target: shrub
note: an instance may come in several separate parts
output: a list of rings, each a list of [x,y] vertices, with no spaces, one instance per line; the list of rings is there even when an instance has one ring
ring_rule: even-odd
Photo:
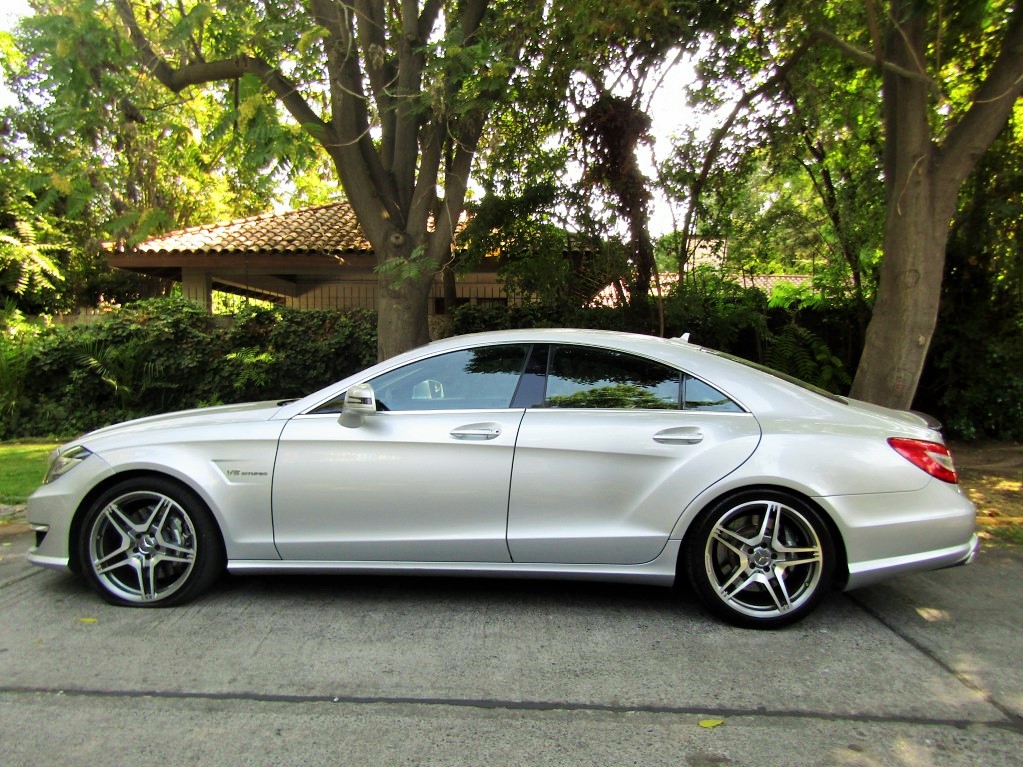
[[[280,309],[245,309],[223,327],[201,308],[182,299],[154,299],[128,305],[97,324],[45,329],[37,333],[4,334],[0,345],[0,439],[24,436],[69,436],[119,420],[216,403],[285,398],[308,393],[373,363],[376,353],[375,318],[370,312],[304,312]]]
[[[1017,323],[985,323],[979,318],[967,318],[957,324],[940,327],[932,345],[931,358],[914,405],[932,413],[942,420],[950,436],[970,440],[984,438],[1003,440],[1023,440],[1023,328]]]

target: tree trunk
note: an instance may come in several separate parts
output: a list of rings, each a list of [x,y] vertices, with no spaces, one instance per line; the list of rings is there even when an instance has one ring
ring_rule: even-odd
[[[402,352],[425,344],[430,341],[427,321],[428,305],[433,279],[432,275],[427,279],[407,280],[396,287],[388,277],[381,276],[378,291],[378,359],[384,360]]]
[[[935,214],[930,173],[920,169],[898,202],[900,209],[889,216],[886,223],[883,260],[875,305],[867,330],[864,348],[851,392],[853,397],[904,410],[911,406],[935,328],[940,300],[949,218]]]
[[[383,360],[430,342],[428,317],[429,311],[429,301],[435,275],[439,267],[425,256],[416,257],[416,253],[409,245],[411,239],[404,235],[392,234],[387,243],[387,247],[378,258],[379,268],[377,310],[378,359]]]

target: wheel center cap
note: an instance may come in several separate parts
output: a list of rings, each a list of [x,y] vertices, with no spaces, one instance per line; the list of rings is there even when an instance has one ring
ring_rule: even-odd
[[[138,551],[141,553],[146,555],[151,553],[156,549],[157,545],[155,538],[151,535],[145,535],[140,538],[138,542]]]
[[[751,563],[758,568],[765,568],[771,564],[773,558],[772,553],[769,549],[762,547],[758,547],[753,552],[750,558]]]

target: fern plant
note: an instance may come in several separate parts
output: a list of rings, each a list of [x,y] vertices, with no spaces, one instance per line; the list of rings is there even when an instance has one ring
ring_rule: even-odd
[[[765,354],[765,361],[768,366],[789,374],[817,387],[836,393],[842,393],[848,389],[851,379],[842,362],[818,336],[809,330],[793,323],[786,326],[779,332],[772,335],[768,342]]]
[[[147,344],[136,339],[117,345],[92,341],[85,344],[76,355],[77,362],[82,366],[96,373],[104,383],[110,386],[122,407],[126,408],[138,404],[145,392],[153,388],[160,382],[163,369],[163,362],[152,359]]]
[[[14,234],[10,230],[0,231],[0,282],[16,295],[24,294],[34,282],[46,287],[53,287],[54,281],[61,281],[63,277],[58,267],[48,254],[60,249],[60,245],[39,242],[36,228],[31,222],[19,220],[14,224]]]

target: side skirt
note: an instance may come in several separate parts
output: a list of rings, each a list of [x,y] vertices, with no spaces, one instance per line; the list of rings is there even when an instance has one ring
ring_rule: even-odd
[[[638,565],[593,564],[442,562],[389,562],[234,560],[228,562],[227,568],[231,573],[242,574],[273,573],[346,573],[392,575],[407,575],[416,574],[463,577],[498,577],[645,583],[670,587],[675,582],[677,562],[681,541],[669,540],[659,556],[652,561]]]

